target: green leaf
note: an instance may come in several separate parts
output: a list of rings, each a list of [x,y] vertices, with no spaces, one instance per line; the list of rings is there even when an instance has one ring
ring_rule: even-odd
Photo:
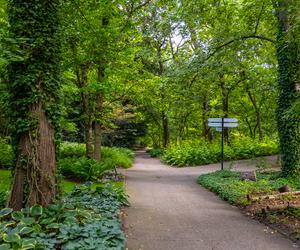
[[[9,244],[1,244],[0,246],[0,250],[10,250],[11,249]]]
[[[24,224],[27,225],[31,225],[35,222],[34,218],[28,217],[24,218],[20,221]]]
[[[2,218],[10,214],[13,210],[14,209],[9,208],[5,208],[1,210],[0,211],[0,218]]]
[[[42,215],[43,211],[43,210],[42,206],[38,205],[34,205],[34,206],[30,208],[30,214],[33,216],[37,216]]]
[[[32,232],[33,230],[34,229],[29,227],[25,227],[21,229],[19,233],[22,235],[28,234]]]
[[[12,218],[17,221],[21,221],[24,217],[24,214],[22,212],[16,211],[18,212],[13,212],[12,214]]]
[[[46,227],[49,229],[57,229],[61,226],[57,223],[52,223]]]
[[[55,219],[53,218],[46,218],[42,220],[41,219],[40,224],[42,224],[43,225],[52,223]]]
[[[34,249],[36,244],[36,240],[32,239],[28,239],[30,240],[23,240],[22,244],[22,248],[20,249],[25,250],[30,249]]]
[[[10,243],[19,243],[21,241],[21,237],[16,233],[12,233],[14,234],[3,234],[3,241]]]

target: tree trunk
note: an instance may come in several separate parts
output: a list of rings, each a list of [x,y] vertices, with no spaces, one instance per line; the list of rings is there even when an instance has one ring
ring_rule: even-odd
[[[203,104],[202,117],[203,132],[203,136],[207,141],[211,142],[213,138],[212,135],[212,133],[210,127],[208,127],[208,118],[207,114],[209,110],[208,100],[207,102],[206,100],[201,104]]]
[[[259,137],[259,141],[262,141],[263,139],[263,132],[261,122],[261,115],[260,108],[258,107],[255,95],[252,95],[251,91],[249,89],[248,94],[248,95],[250,99],[252,104],[255,111],[256,117],[256,127],[254,127],[258,129]],[[254,134],[256,134],[256,131],[254,131]]]
[[[94,151],[94,158],[99,161],[101,160],[101,154],[102,134],[102,124],[101,119],[102,121],[103,105],[104,99],[103,92],[100,87],[96,95],[96,108],[95,117],[96,115],[95,124],[95,132]],[[100,63],[98,67],[98,84],[102,84],[103,81],[105,76],[104,69],[105,71],[105,67],[103,63]]]
[[[16,168],[11,195],[8,206],[16,210],[20,210],[23,206],[31,206],[35,204],[39,204],[43,206],[46,206],[51,203],[56,193],[56,180],[55,176],[56,168],[56,160],[55,153],[56,149],[55,142],[55,133],[46,116],[41,103],[38,103],[30,108],[30,116],[34,119],[38,120],[39,124],[36,130],[27,132],[22,135],[18,144],[19,148],[16,163]],[[28,194],[24,195],[24,194],[28,188]]]
[[[225,86],[224,77],[222,76],[220,76],[221,87],[222,93],[222,100],[223,116],[224,118],[228,118],[229,112],[229,91]],[[224,128],[224,142],[228,144],[229,140],[229,130],[228,128]]]
[[[58,34],[59,22],[59,0],[50,1],[42,0],[31,1],[27,0],[12,0],[9,9],[9,14],[10,30],[14,37],[23,38],[17,40],[22,51],[26,56],[24,60],[11,62],[8,68],[10,100],[11,114],[13,129],[12,134],[15,152],[15,164],[14,179],[8,206],[15,210],[19,210],[23,207],[38,204],[45,206],[49,205],[54,199],[56,194],[56,145],[55,141],[59,125],[58,106],[59,100],[60,78],[60,42]]]
[[[163,135],[163,147],[166,148],[168,146],[169,142],[169,126],[167,114],[163,111],[162,114],[162,119]]]
[[[92,158],[93,156],[93,136],[92,119],[89,94],[85,92],[84,88],[86,88],[88,81],[88,65],[87,63],[83,63],[77,71],[77,79],[78,85],[81,89],[82,110],[83,114],[84,126],[85,137],[86,153],[86,157],[88,158]]]
[[[297,32],[290,27],[293,25],[299,25],[291,21],[295,18],[297,13],[293,13],[292,9],[295,10],[299,10],[295,6],[299,6],[299,2],[295,0],[288,1],[286,0],[279,0],[277,12],[278,22],[277,49],[279,80],[279,95],[277,113],[278,132],[279,132],[281,158],[282,162],[282,171],[284,175],[299,175],[300,171],[300,123],[299,114],[289,114],[289,112],[299,96],[296,85],[300,83],[299,74],[300,63],[299,46],[298,41],[295,37],[299,36],[299,27]]]

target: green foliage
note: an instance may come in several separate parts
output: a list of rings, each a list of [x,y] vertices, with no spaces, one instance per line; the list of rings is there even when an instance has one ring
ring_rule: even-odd
[[[117,147],[110,148],[106,147],[102,147],[101,151],[103,160],[107,159],[111,159],[113,162],[114,166],[124,168],[128,168],[132,166],[133,162],[134,153],[130,149],[124,148],[115,148]]]
[[[7,140],[3,139],[0,138],[0,168],[3,167],[7,167],[12,166],[13,156],[12,148],[11,147],[7,142]]]
[[[162,156],[162,161],[170,165],[181,166],[203,165],[218,162],[221,160],[221,149],[220,144],[214,143],[213,144],[202,142],[204,143],[189,143],[177,146],[173,146],[169,148],[167,148]],[[255,157],[262,156],[270,155],[278,153],[278,147],[276,141],[270,140],[265,140],[264,142],[260,142],[250,139],[244,138],[239,140],[236,140],[230,144],[230,146],[225,145],[224,150],[224,154],[225,160],[233,160],[253,158]]]
[[[46,208],[36,205],[30,208],[26,208],[19,212],[14,212],[10,209],[4,209],[0,211],[0,249],[84,249],[110,249],[118,250],[124,249],[125,238],[123,233],[120,228],[119,210],[122,205],[128,204],[127,198],[122,189],[116,189],[109,185],[96,188],[96,190],[92,190],[90,184],[85,186],[77,187],[67,196],[57,203]]]
[[[0,180],[1,178],[0,185],[0,209],[4,207],[6,204],[7,199],[8,195],[8,191],[10,186],[11,181],[10,176],[11,176],[10,171],[6,170],[0,170]]]
[[[278,173],[257,173],[257,182],[249,181],[244,181],[240,180],[240,176],[238,172],[228,170],[224,170],[202,175],[198,179],[198,183],[210,190],[216,193],[223,199],[233,204],[242,205],[249,205],[249,201],[247,199],[247,194],[256,193],[267,193],[277,189],[285,185],[288,185],[292,188],[296,190],[300,189],[300,180],[297,178],[288,178],[280,177]]]
[[[150,156],[154,158],[159,157],[163,154],[163,150],[159,148],[151,148],[153,149],[149,149],[147,152],[151,155]]]
[[[80,158],[74,157],[70,157],[66,158],[60,159],[58,163],[58,167],[61,173],[64,176],[69,179],[74,179],[86,181],[90,180],[95,181],[99,179],[108,171],[114,169],[115,165],[113,159],[108,159],[110,158],[105,159],[100,162],[97,161],[93,159],[89,159],[85,157],[78,157]]]
[[[61,143],[60,148],[59,154],[59,158],[74,157],[81,157],[85,156],[85,145],[83,144],[67,142],[63,142],[65,143]]]
[[[118,167],[127,168],[131,167],[133,163],[133,153],[131,150],[124,148],[114,148],[102,147],[101,150],[102,158],[100,162],[93,159],[89,159],[85,157],[85,145],[76,143],[62,143],[60,150],[60,158],[58,162],[59,168],[62,174],[68,178],[87,181],[88,180],[94,181],[100,179],[105,173]]]

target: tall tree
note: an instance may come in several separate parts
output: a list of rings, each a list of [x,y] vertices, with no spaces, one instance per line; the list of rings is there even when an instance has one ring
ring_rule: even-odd
[[[280,148],[282,160],[282,170],[284,175],[300,175],[300,115],[296,114],[290,115],[289,112],[293,106],[299,99],[300,69],[300,52],[299,33],[300,29],[299,20],[299,11],[300,3],[296,0],[280,0],[272,2],[277,11],[278,24],[277,45],[277,49],[279,80],[279,94],[277,114],[278,129],[280,141]]]
[[[9,8],[9,20],[12,36],[16,38],[21,49],[24,57],[23,61],[11,62],[8,69],[11,112],[14,126],[12,133],[15,155],[15,161],[14,180],[8,206],[16,210],[18,210],[25,206],[31,206],[36,203],[46,206],[53,201],[56,194],[56,133],[58,130],[59,119],[58,104],[60,85],[60,49],[59,26],[59,16],[60,0],[11,0]]]

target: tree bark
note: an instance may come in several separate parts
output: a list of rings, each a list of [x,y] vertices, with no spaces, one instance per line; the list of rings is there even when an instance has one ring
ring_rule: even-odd
[[[56,192],[56,180],[55,176],[56,168],[56,159],[55,154],[56,150],[55,141],[55,132],[53,128],[50,124],[46,116],[41,103],[39,103],[30,107],[30,116],[34,119],[38,120],[39,124],[36,130],[27,132],[22,135],[18,144],[19,146],[16,162],[16,167],[10,199],[7,206],[19,211],[23,206],[32,206],[35,204],[39,204],[43,206],[46,206],[52,202]],[[25,196],[26,189],[28,189],[28,192]]]

